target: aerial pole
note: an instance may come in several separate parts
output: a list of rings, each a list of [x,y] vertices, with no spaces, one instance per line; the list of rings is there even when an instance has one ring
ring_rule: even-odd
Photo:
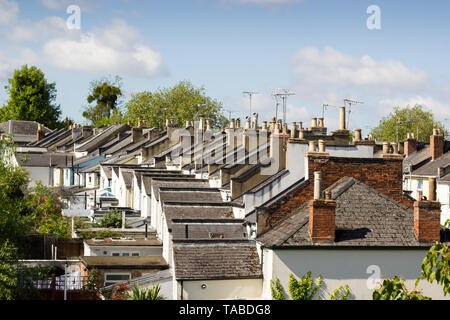
[[[250,123],[250,127],[252,127],[252,121],[251,123],[252,119],[252,96],[256,94],[260,94],[258,92],[250,91],[243,91],[243,94],[247,94],[249,97],[250,115],[249,113]]]
[[[365,102],[353,100],[348,99],[344,99],[344,105],[348,104],[349,106],[348,111],[347,128],[348,130],[349,128],[349,123],[350,119],[351,109],[352,104],[362,104]]]
[[[278,89],[278,92],[275,94],[273,95],[277,98],[281,98],[283,107],[283,124],[287,123],[286,122],[287,104],[287,98],[290,96],[295,95],[295,93],[291,92],[287,89]],[[277,101],[277,113],[278,111],[278,99]]]

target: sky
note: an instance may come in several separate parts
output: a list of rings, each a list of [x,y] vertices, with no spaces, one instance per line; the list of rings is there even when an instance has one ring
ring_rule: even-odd
[[[227,115],[243,120],[250,112],[249,98],[243,91],[254,91],[251,112],[258,112],[260,121],[268,120],[275,115],[275,101],[273,94],[285,89],[294,94],[287,99],[287,122],[302,121],[305,127],[311,126],[311,117],[322,117],[323,105],[342,106],[345,98],[365,102],[351,106],[350,129],[361,128],[364,135],[395,107],[419,104],[432,111],[437,119],[450,127],[450,47],[450,2],[446,0],[424,1],[342,0],[125,0],[0,0],[0,84],[3,89],[14,70],[25,64],[38,66],[45,74],[48,81],[56,83],[57,99],[65,116],[83,124],[82,110],[86,105],[90,82],[106,76],[120,75],[126,100],[134,93],[172,86],[182,80],[188,80],[198,87],[204,87],[208,95],[222,102]],[[325,110],[325,124],[330,130],[338,129],[339,108],[330,107]],[[8,100],[7,90],[0,90],[0,107]]]

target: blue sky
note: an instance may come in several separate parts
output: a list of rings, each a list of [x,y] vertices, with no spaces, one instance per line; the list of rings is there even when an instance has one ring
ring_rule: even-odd
[[[442,120],[450,117],[450,63],[448,57],[450,42],[450,23],[447,17],[450,11],[449,1],[433,1],[329,0],[169,0],[165,1],[103,0],[96,1],[78,0],[30,0],[24,1],[0,0],[0,84],[5,85],[13,70],[26,63],[39,66],[45,73],[49,81],[57,83],[58,101],[66,115],[82,123],[81,108],[85,106],[90,81],[108,75],[121,75],[127,97],[134,92],[170,86],[181,80],[190,80],[195,86],[204,86],[208,94],[224,103],[224,108],[237,111],[232,116],[244,118],[248,111],[248,99],[241,92],[250,90],[260,92],[253,99],[252,111],[259,111],[261,121],[274,116],[275,102],[271,95],[279,88],[286,88],[297,94],[288,100],[287,121],[303,121],[306,127],[310,126],[311,118],[322,116],[322,104],[343,105],[343,98],[354,98],[366,102],[352,109],[350,128],[360,127],[365,133],[396,105],[422,104]],[[70,30],[66,28],[67,6],[78,5],[81,11],[80,30]],[[381,30],[368,30],[366,21],[372,15],[365,12],[371,4],[380,7]],[[337,109],[327,111],[325,124],[333,130],[338,126]],[[7,101],[7,92],[0,91],[0,105]]]

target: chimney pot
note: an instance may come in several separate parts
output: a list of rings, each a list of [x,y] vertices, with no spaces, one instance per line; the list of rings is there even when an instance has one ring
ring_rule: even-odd
[[[432,177],[431,176],[428,180],[428,200],[431,201],[436,201],[436,178]]]
[[[241,122],[239,117],[236,121],[236,128],[239,128],[237,129],[241,128]]]
[[[312,121],[311,128],[313,128],[317,127],[317,118],[312,118]]]
[[[296,130],[297,132],[296,126],[296,122],[292,122],[291,125],[291,129],[290,136],[293,140],[296,136]]]
[[[340,107],[340,125],[339,130],[346,130],[345,121],[345,107]]]
[[[318,118],[318,126],[321,128],[325,127],[324,126],[324,118]]]
[[[393,148],[393,154],[398,154],[398,144],[396,142],[392,142],[391,144]]]
[[[389,154],[389,142],[383,142],[383,146],[382,153],[385,154]]]
[[[302,128],[300,128],[299,133],[299,139],[304,139],[304,129]]]
[[[353,141],[356,142],[361,141],[361,129],[355,129],[355,135]]]
[[[315,147],[315,141],[309,141],[309,151],[307,152],[315,152],[316,145]]]
[[[314,200],[322,199],[321,198],[321,190],[322,176],[322,172],[320,171],[315,171],[314,174]]]
[[[324,153],[325,151],[325,141],[323,140],[318,140],[319,152]]]
[[[235,119],[233,118],[230,119],[230,124],[229,125],[230,129],[234,129],[235,127]]]
[[[267,121],[263,121],[262,124],[262,130],[267,130]]]

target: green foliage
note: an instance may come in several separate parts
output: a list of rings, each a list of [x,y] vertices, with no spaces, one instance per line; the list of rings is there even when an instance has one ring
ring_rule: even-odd
[[[166,300],[164,299],[166,298],[159,294],[161,288],[159,284],[154,285],[150,288],[145,289],[141,289],[136,283],[132,289],[132,293],[130,297],[131,300]]]
[[[431,298],[422,295],[421,291],[415,288],[409,292],[406,287],[403,280],[396,276],[392,279],[385,279],[379,288],[373,292],[373,300],[431,300]]]
[[[289,292],[291,300],[312,300],[316,299],[320,300],[318,293],[321,288],[323,281],[323,277],[320,275],[317,280],[317,284],[315,284],[310,271],[299,280],[292,274],[289,275]],[[274,300],[284,300],[286,299],[283,286],[281,284],[279,278],[274,278],[276,279],[271,279],[271,295]],[[340,285],[330,296],[330,300],[347,300],[350,292],[348,284],[344,286]]]
[[[12,245],[7,239],[0,247],[0,300],[12,300],[14,297],[14,291],[17,285],[17,277],[15,265],[16,261],[17,253],[17,248]]]
[[[27,196],[31,220],[35,231],[39,233],[49,233],[54,234],[61,238],[71,238],[71,224],[70,219],[62,215],[62,210],[63,204],[60,199],[62,195],[58,192],[52,189],[44,187],[41,182],[37,182],[35,187],[30,190]]]
[[[166,119],[172,119],[181,127],[185,125],[186,121],[198,120],[200,116],[211,120],[212,126],[217,128],[227,123],[227,119],[221,113],[222,107],[221,103],[207,96],[203,87],[197,88],[192,85],[189,81],[182,81],[171,88],[164,88],[154,92],[145,91],[132,95],[131,99],[125,104],[126,112],[126,116],[135,126],[139,120],[145,120],[147,126],[164,129]]]
[[[436,245],[432,246],[424,259],[422,263],[421,270],[422,268],[421,275],[417,281],[416,286],[421,279],[425,279],[431,283],[435,280],[438,284],[443,286],[444,295],[450,294],[450,252],[448,244],[438,243]]]
[[[290,274],[289,279],[289,290],[292,300],[313,300],[321,286],[324,278],[320,275],[317,281],[317,284],[314,284],[314,280],[311,277],[311,271],[306,274],[298,281],[293,274]]]
[[[372,130],[372,134],[377,141],[397,141],[397,131],[396,123],[399,122],[398,127],[398,140],[403,142],[406,138],[408,133],[414,133],[418,141],[424,142],[428,142],[434,128],[438,128],[447,135],[449,133],[445,130],[445,126],[440,122],[434,120],[433,112],[425,111],[420,105],[416,105],[413,107],[408,106],[404,108],[395,107],[391,113],[380,121],[378,126]]]
[[[348,300],[349,293],[350,293],[348,285],[345,285],[344,288],[341,284],[330,296],[330,300]]]
[[[122,213],[119,211],[115,209],[109,211],[101,218],[99,222],[95,223],[94,222],[94,227],[107,228],[121,228],[122,226]]]
[[[122,94],[121,87],[121,81],[120,77],[116,76],[115,80],[104,78],[96,81],[92,81],[91,84],[90,93],[87,98],[87,102],[90,104],[95,102],[95,105],[91,105],[86,108],[83,113],[83,116],[96,126],[99,126],[105,124],[111,124],[113,120],[121,119],[121,114],[118,108]],[[111,119],[112,114],[114,119]]]
[[[55,104],[56,96],[56,83],[48,83],[43,72],[35,66],[29,67],[25,65],[19,70],[15,70],[12,78],[8,80],[8,85],[4,87],[9,93],[9,100],[5,106],[0,109],[0,122],[10,120],[21,120],[36,121],[52,129],[59,128],[63,125],[59,120],[61,113],[60,106]]]
[[[8,161],[14,153],[14,145],[10,139],[0,140],[0,203],[0,243],[4,243],[9,240],[11,244],[19,249],[23,242],[24,237],[30,230],[30,218],[27,216],[28,210],[27,204],[24,200],[25,191],[28,183],[28,176],[26,171],[19,167],[15,167]]]
[[[271,279],[271,294],[273,299],[276,300],[286,300],[283,287],[282,286],[279,279],[277,278],[275,279]]]
[[[100,273],[98,269],[94,268],[89,271],[89,274],[86,282],[83,286],[82,291],[82,293],[85,298],[92,299],[98,299],[102,286],[103,282],[103,278],[101,273]]]

